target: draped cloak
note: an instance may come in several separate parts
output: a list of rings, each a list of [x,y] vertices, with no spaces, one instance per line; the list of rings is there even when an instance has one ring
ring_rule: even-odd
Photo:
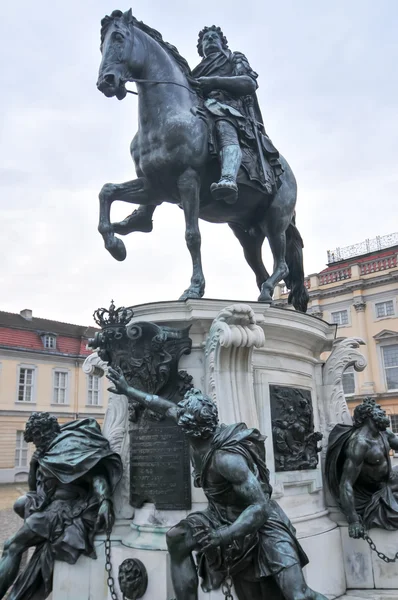
[[[202,579],[202,589],[206,592],[219,588],[228,572],[233,576],[238,574],[248,580],[257,581],[261,578],[277,574],[282,570],[296,564],[305,566],[309,560],[295,536],[296,531],[286,515],[276,502],[271,499],[272,488],[269,482],[269,473],[265,463],[264,438],[257,429],[248,429],[244,423],[228,425],[221,425],[216,432],[210,449],[203,460],[201,472],[195,474],[195,485],[202,488],[208,500],[208,506],[205,511],[192,513],[182,522],[192,528],[216,529],[232,524],[244,510],[242,508],[227,506],[219,501],[219,496],[233,491],[232,484],[226,480],[221,484],[215,484],[208,481],[209,467],[215,453],[219,450],[244,457],[250,470],[255,474],[269,500],[270,514],[265,524],[256,532],[234,540],[232,552],[219,547],[205,552],[198,552],[197,558],[199,575]]]
[[[389,530],[398,530],[398,494],[391,489],[392,484],[397,485],[398,472],[392,468],[389,454],[390,448],[386,432],[381,431],[380,435],[384,446],[385,455],[388,465],[388,472],[385,481],[364,484],[357,481],[353,486],[355,502],[355,510],[359,514],[366,529],[373,527],[378,527]],[[340,505],[340,483],[346,458],[346,449],[353,435],[358,429],[350,425],[337,424],[330,433],[325,465],[325,473],[330,491]]]
[[[112,494],[122,475],[122,463],[119,455],[111,451],[108,441],[103,436],[97,422],[93,419],[88,418],[61,425],[61,431],[51,443],[45,454],[39,457],[36,473],[36,491],[27,492],[24,508],[25,525],[43,539],[37,546],[32,557],[27,566],[14,583],[12,594],[13,600],[28,600],[34,597],[39,588],[43,598],[47,597],[52,589],[52,577],[55,559],[74,564],[81,554],[96,558],[94,546],[95,524],[99,507],[99,503],[93,492],[89,475],[100,474],[105,476]]]
[[[205,114],[209,123],[214,123],[220,119],[226,120],[232,123],[237,130],[242,152],[242,166],[253,184],[259,185],[269,193],[278,188],[280,184],[279,178],[283,171],[279,158],[279,153],[265,132],[263,120],[256,93],[250,96],[253,106],[253,110],[267,172],[263,175],[258,155],[259,151],[254,133],[254,126],[249,111],[246,97],[237,97],[223,90],[215,90],[208,94],[204,102]],[[224,77],[247,75],[251,77],[257,86],[257,73],[251,68],[247,59],[242,53],[227,50],[214,53],[204,58],[192,72],[194,78],[215,76]],[[214,132],[210,131],[210,150],[216,150],[217,142]]]

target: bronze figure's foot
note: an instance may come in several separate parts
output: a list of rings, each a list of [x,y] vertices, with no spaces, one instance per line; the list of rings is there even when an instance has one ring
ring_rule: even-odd
[[[153,228],[152,218],[146,213],[137,209],[130,215],[122,221],[117,223],[113,223],[113,228],[116,234],[125,235],[134,232],[151,232]]]
[[[222,178],[218,183],[214,183],[210,186],[210,190],[214,199],[218,201],[223,201],[229,204],[233,204],[237,201],[238,197],[238,188],[236,183],[232,179],[226,178]]]

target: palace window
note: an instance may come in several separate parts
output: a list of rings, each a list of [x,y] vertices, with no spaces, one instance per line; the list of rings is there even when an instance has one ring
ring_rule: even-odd
[[[53,402],[57,404],[66,404],[67,400],[68,373],[64,371],[54,371],[54,383],[53,398]]]
[[[395,313],[394,308],[394,304],[393,300],[389,300],[387,301],[379,302],[375,304],[376,314],[376,318],[381,318],[390,316],[394,316]]]
[[[24,436],[24,431],[17,431],[16,434],[15,462],[15,467],[26,467],[27,465],[28,449],[28,445],[26,441],[25,443]]]
[[[21,367],[19,368],[18,387],[18,402],[33,402],[34,371],[34,368]]]
[[[340,311],[331,312],[332,322],[333,323],[338,325],[339,326],[349,325],[348,312],[348,310],[342,310]]]
[[[98,406],[100,403],[100,399],[99,395],[100,387],[99,377],[95,375],[88,375],[88,399],[87,404],[89,405]]]
[[[394,390],[398,389],[398,344],[391,345],[385,346],[382,349],[385,374],[386,378],[387,388],[389,390]]]
[[[390,417],[391,426],[391,430],[396,434],[398,434],[398,415],[396,414],[388,415],[389,419]]]
[[[346,369],[343,373],[342,379],[342,383],[345,396],[355,395],[355,376],[354,367],[352,366]]]

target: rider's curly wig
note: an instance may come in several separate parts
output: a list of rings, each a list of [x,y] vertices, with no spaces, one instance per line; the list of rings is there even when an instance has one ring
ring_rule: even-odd
[[[24,438],[26,442],[33,442],[33,434],[38,431],[42,432],[44,438],[51,437],[60,432],[60,427],[56,417],[47,412],[33,412],[30,416],[27,422],[25,427]]]
[[[218,412],[216,404],[207,396],[203,394],[200,390],[193,388],[186,392],[183,400],[178,403],[177,407],[178,424],[184,431],[188,435],[195,437],[207,437],[214,432],[218,424]]]
[[[353,425],[356,427],[361,427],[369,417],[370,418],[375,421],[386,418],[388,419],[385,412],[380,405],[376,403],[375,399],[370,397],[366,397],[363,402],[354,409],[353,418]],[[381,410],[385,414],[381,415]]]
[[[203,36],[209,31],[216,31],[219,36],[221,40],[223,49],[228,49],[228,41],[221,28],[213,25],[209,27],[204,27],[199,33],[198,38],[198,42],[197,47],[199,55],[202,57],[204,56],[203,49],[203,42],[202,44]]]

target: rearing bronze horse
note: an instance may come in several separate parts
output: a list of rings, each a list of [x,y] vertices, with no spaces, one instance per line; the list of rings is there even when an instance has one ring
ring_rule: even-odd
[[[308,296],[304,283],[302,239],[295,225],[296,181],[290,166],[281,155],[280,161],[284,170],[279,188],[274,194],[267,194],[239,180],[239,196],[235,205],[213,200],[210,190],[211,183],[218,179],[219,164],[208,150],[208,129],[204,120],[196,115],[196,108],[201,102],[188,65],[175,48],[164,41],[158,32],[135,19],[130,12],[115,11],[102,21],[101,39],[102,58],[97,86],[108,97],[116,96],[120,100],[126,96],[125,82],[134,81],[137,85],[139,109],[139,129],[131,144],[131,152],[138,178],[121,184],[105,184],[99,194],[100,204],[99,230],[104,240],[106,248],[116,260],[124,260],[126,256],[125,244],[115,234],[125,235],[133,231],[150,231],[151,227],[140,227],[140,213],[136,211],[121,223],[110,223],[111,204],[117,200],[154,208],[164,202],[176,203],[183,209],[186,223],[186,242],[192,258],[193,270],[190,285],[179,299],[200,298],[204,295],[205,283],[201,261],[201,238],[198,218],[214,223],[227,223],[241,243],[246,260],[254,272],[260,292],[259,301],[271,303],[275,285],[283,279],[290,290],[289,300],[298,311],[306,312]],[[264,238],[268,238],[274,260],[273,273],[269,275],[262,261],[261,251]]]

